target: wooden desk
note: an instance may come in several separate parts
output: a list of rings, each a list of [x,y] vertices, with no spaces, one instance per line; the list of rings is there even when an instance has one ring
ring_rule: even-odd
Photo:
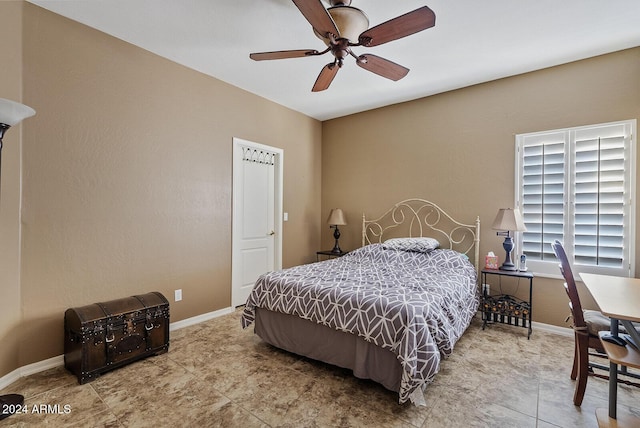
[[[617,365],[640,368],[640,336],[631,322],[640,322],[640,279],[583,273],[580,276],[603,314],[611,317],[611,334],[618,335],[618,320],[623,324],[637,346],[637,349],[628,344],[624,347],[604,341],[601,341],[608,355],[610,361],[609,384],[609,407],[608,416],[602,411],[597,411],[596,415],[600,426],[613,426],[617,416],[616,408],[617,402]],[[640,420],[634,420],[633,423],[640,423]]]
[[[580,275],[585,285],[589,290],[600,309],[603,314],[620,321],[625,327],[640,350],[640,336],[633,326],[632,322],[640,322],[640,279],[584,273]],[[618,330],[618,323],[612,322],[612,326],[611,330],[612,334],[617,334]]]

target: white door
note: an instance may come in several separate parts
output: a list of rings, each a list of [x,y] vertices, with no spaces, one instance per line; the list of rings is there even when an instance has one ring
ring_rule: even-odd
[[[281,268],[282,192],[282,170],[283,150],[239,139],[233,138],[233,213],[232,244],[232,307],[244,304],[257,278],[263,273]]]

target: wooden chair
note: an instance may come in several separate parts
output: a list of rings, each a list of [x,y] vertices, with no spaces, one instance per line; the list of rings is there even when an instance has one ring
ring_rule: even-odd
[[[593,376],[608,380],[609,365],[591,361],[589,357],[597,357],[608,360],[598,334],[599,331],[610,331],[610,319],[597,310],[583,310],[580,301],[574,277],[564,249],[561,243],[557,240],[551,245],[556,256],[560,261],[560,270],[565,280],[565,289],[570,300],[569,305],[571,312],[575,337],[574,360],[571,375],[572,380],[577,380],[574,396],[574,405],[580,406],[584,397],[588,376]],[[626,378],[618,378],[618,383],[640,387],[640,383],[634,381],[640,379],[640,375],[635,371],[631,371],[622,365],[617,374]],[[626,332],[623,326],[618,326],[621,333]],[[594,369],[602,370],[608,374],[597,373]]]
[[[557,240],[551,245],[556,256],[560,261],[560,270],[565,280],[564,286],[570,301],[569,305],[573,322],[573,327],[575,339],[574,358],[571,376],[572,381],[577,379],[573,401],[576,406],[580,406],[584,397],[587,381],[589,375],[608,379],[607,375],[598,374],[592,369],[595,367],[600,369],[607,370],[607,366],[595,364],[589,361],[589,356],[595,356],[603,358],[607,358],[597,333],[600,330],[609,330],[610,326],[609,318],[596,311],[583,311],[572,271],[562,244]]]

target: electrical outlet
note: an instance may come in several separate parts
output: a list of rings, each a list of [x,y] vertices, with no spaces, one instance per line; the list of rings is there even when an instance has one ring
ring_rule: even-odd
[[[175,290],[175,301],[177,302],[182,300],[182,289],[177,289],[179,290]]]

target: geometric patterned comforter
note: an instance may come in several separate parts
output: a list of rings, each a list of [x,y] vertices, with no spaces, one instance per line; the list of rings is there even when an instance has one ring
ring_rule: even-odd
[[[422,388],[432,381],[438,370],[441,359],[451,353],[455,344],[467,328],[479,305],[475,269],[465,256],[450,249],[439,249],[424,253],[383,249],[382,244],[372,244],[353,251],[342,257],[267,273],[259,277],[246,303],[242,316],[242,325],[244,329],[254,321],[256,307],[293,315],[345,332],[357,335],[396,354],[403,369],[398,401],[404,403],[417,388]]]

